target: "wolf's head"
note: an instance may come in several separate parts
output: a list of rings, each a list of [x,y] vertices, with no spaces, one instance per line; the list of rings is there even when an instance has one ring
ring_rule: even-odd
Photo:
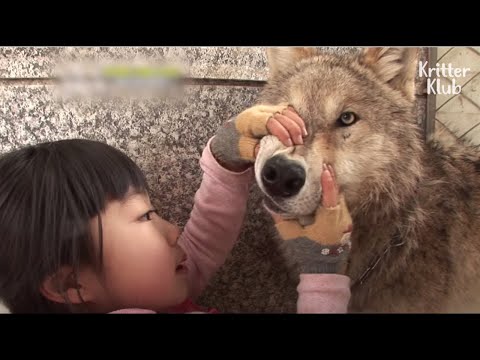
[[[270,77],[259,102],[270,104],[289,102],[306,122],[308,134],[304,145],[286,148],[272,136],[263,138],[255,167],[257,183],[266,196],[266,204],[273,210],[296,217],[307,217],[314,212],[320,201],[322,192],[320,178],[323,163],[331,163],[334,167],[338,182],[353,212],[366,211],[375,203],[379,203],[388,198],[389,206],[400,206],[405,196],[412,194],[420,176],[421,136],[414,117],[415,91],[415,76],[417,65],[417,49],[403,48],[369,48],[352,55],[323,54],[312,48],[272,48],[267,50],[270,73]]]

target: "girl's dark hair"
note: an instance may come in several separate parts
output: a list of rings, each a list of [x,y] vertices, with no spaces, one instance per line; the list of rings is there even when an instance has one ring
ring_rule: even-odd
[[[55,273],[63,265],[73,266],[74,272],[83,264],[101,264],[102,251],[94,253],[90,221],[97,216],[100,233],[100,250],[102,246],[101,222],[100,215],[109,200],[123,200],[131,187],[140,194],[148,191],[146,181],[142,172],[133,161],[120,151],[104,143],[89,140],[71,139],[44,143],[16,150],[0,156],[0,297],[13,313],[45,313],[74,311],[71,306],[50,301],[41,294],[40,289],[44,280]]]

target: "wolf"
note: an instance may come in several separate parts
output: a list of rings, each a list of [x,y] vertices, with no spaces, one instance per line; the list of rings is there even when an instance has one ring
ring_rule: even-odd
[[[480,310],[480,159],[478,150],[464,141],[439,137],[426,142],[415,116],[415,75],[418,68],[418,48],[365,48],[356,53],[338,55],[313,48],[285,48],[267,48],[269,78],[256,104],[275,106],[286,103],[292,105],[306,123],[308,134],[303,144],[287,148],[272,136],[263,137],[255,166],[256,181],[269,208],[289,218],[297,218],[302,224],[308,224],[321,200],[322,192],[320,178],[323,163],[333,164],[340,190],[344,195],[353,220],[352,247],[347,272],[351,280],[351,297],[348,312],[389,313],[427,313],[476,312]]]

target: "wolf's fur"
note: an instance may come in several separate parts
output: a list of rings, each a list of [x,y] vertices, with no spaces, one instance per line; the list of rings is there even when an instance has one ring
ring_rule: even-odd
[[[355,55],[322,54],[311,48],[279,48],[268,50],[270,78],[258,103],[274,105],[285,102],[291,103],[306,122],[309,135],[304,145],[288,150],[284,148],[278,150],[303,165],[307,173],[307,181],[299,194],[287,200],[273,199],[284,212],[296,216],[308,217],[318,205],[321,196],[320,175],[323,162],[333,163],[341,189],[344,193],[353,218],[352,250],[348,273],[353,282],[350,312],[465,312],[480,310],[480,159],[476,149],[451,138],[446,141],[436,140],[426,144],[414,116],[414,83],[417,66],[415,49],[401,48],[372,48]],[[340,126],[337,120],[344,111],[356,112],[360,119],[351,126]],[[356,280],[383,254],[362,284]]]

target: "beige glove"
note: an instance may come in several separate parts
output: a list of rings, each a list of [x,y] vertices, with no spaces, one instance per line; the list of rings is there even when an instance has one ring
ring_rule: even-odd
[[[230,170],[237,171],[243,171],[254,163],[256,156],[256,151],[262,137],[270,134],[275,136],[286,146],[290,146],[303,144],[303,137],[307,135],[304,122],[295,111],[285,103],[277,105],[257,105],[245,110],[225,123],[218,130],[211,143],[211,150],[213,155],[222,166]]]
[[[297,220],[284,220],[274,216],[276,223],[276,228],[280,236],[285,242],[287,249],[298,264],[302,273],[344,273],[351,246],[350,237],[352,230],[352,220],[343,195],[339,195],[332,169],[331,167],[322,173],[322,182],[324,193],[322,203],[317,210],[312,224],[305,226],[300,225]],[[332,202],[338,205],[327,208]]]

